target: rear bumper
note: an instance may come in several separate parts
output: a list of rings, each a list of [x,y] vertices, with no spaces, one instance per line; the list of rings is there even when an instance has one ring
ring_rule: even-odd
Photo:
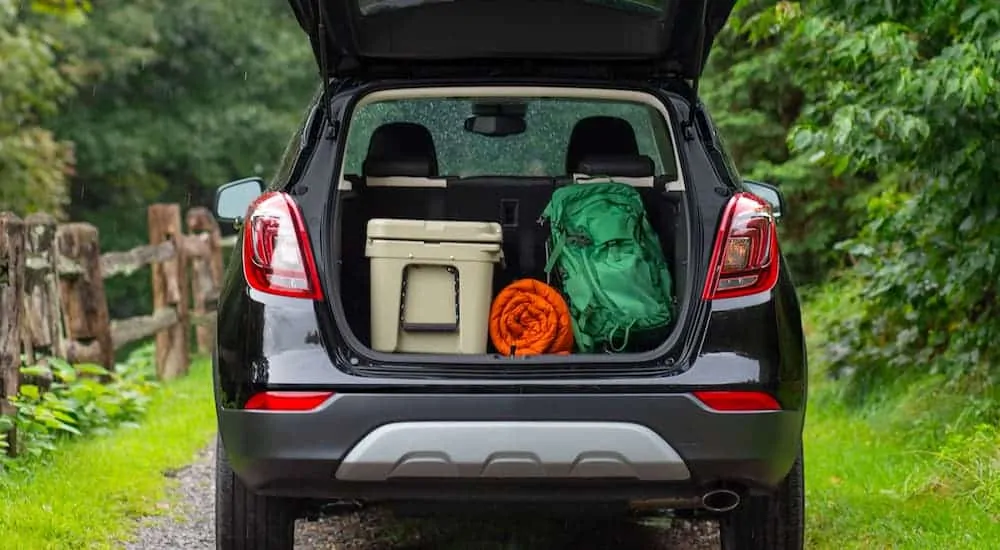
[[[338,394],[316,410],[304,413],[266,412],[219,409],[221,438],[234,470],[246,484],[259,493],[298,497],[376,500],[581,500],[604,501],[684,497],[723,484],[754,490],[773,487],[788,473],[799,451],[803,418],[802,410],[750,413],[720,413],[709,410],[688,394],[489,395],[477,394],[353,394]]]

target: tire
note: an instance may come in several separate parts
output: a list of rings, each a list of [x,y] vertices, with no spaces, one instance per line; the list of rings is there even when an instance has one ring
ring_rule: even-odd
[[[216,550],[293,550],[296,505],[294,500],[257,495],[248,489],[233,471],[228,461],[220,438],[218,438],[216,452],[216,497],[215,506]]]
[[[800,453],[789,474],[772,495],[748,497],[739,507],[720,519],[721,550],[802,550],[804,546],[804,488],[803,461]]]

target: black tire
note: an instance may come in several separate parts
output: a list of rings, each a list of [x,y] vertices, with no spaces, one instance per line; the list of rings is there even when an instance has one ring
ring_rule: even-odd
[[[800,454],[788,476],[772,495],[749,497],[736,509],[720,519],[721,550],[802,550],[804,546],[804,529],[805,525],[803,460]]]
[[[294,500],[257,495],[250,491],[235,474],[230,466],[220,439],[217,439],[216,458],[216,499],[215,503],[216,543],[217,550],[292,550],[294,541],[294,524],[296,517],[296,508]]]

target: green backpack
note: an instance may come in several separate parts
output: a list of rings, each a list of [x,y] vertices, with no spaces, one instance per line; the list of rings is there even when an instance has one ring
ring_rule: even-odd
[[[542,215],[550,227],[549,257],[544,271],[551,276],[554,268],[569,306],[576,345],[580,352],[608,351],[619,352],[639,346],[655,346],[665,338],[672,318],[672,280],[657,236],[646,216],[640,196],[631,186],[611,182],[571,185],[557,189]]]

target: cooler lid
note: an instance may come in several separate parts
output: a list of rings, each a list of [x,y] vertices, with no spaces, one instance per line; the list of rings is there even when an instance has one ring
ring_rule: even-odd
[[[493,243],[502,243],[502,229],[499,223],[491,222],[447,221],[437,220],[391,219],[377,218],[369,220],[367,227],[367,238],[372,239],[403,240],[408,241]]]

